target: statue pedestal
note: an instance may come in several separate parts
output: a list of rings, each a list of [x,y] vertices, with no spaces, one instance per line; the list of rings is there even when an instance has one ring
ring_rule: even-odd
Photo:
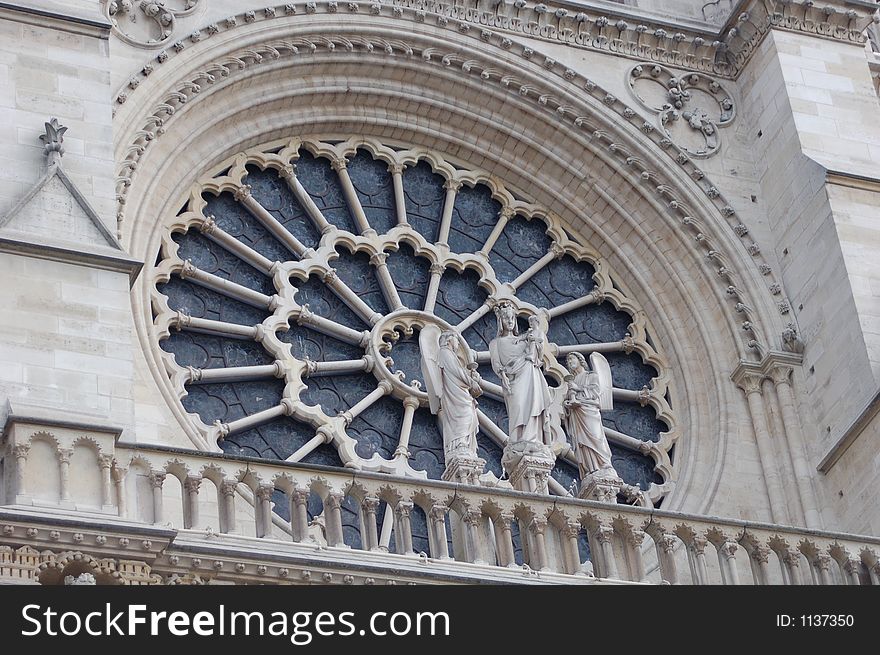
[[[617,503],[617,494],[622,490],[625,485],[624,481],[613,471],[606,471],[600,470],[586,476],[581,482],[578,494],[579,499],[592,500],[609,503]]]
[[[483,475],[486,461],[471,453],[454,453],[446,456],[446,467],[441,477],[445,481],[480,486],[480,476]]]
[[[548,479],[555,462],[555,457],[552,452],[546,445],[529,442],[520,442],[513,444],[509,444],[505,447],[502,457],[502,465],[509,474],[511,483],[515,489],[529,493],[548,494]]]

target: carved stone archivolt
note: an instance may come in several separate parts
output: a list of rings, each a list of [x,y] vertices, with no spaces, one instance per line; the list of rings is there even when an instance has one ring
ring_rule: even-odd
[[[719,82],[703,74],[694,72],[677,74],[665,67],[655,63],[642,63],[631,68],[627,76],[627,81],[632,94],[643,107],[656,113],[658,127],[683,150],[694,157],[708,157],[718,152],[721,143],[719,129],[730,124],[735,116],[734,100]]]

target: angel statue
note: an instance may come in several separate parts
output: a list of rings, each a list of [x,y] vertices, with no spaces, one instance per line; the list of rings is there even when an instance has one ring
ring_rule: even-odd
[[[481,395],[480,378],[473,352],[455,331],[449,330],[442,332],[435,326],[426,326],[420,333],[419,341],[422,357],[421,366],[427,390],[431,412],[437,415],[444,443],[444,451],[448,461],[451,454],[476,456],[478,423],[476,398]]]
[[[565,414],[565,427],[570,438],[582,481],[590,474],[616,478],[620,478],[612,463],[612,455],[605,433],[601,418],[600,410],[609,410],[613,409],[611,371],[605,356],[595,352],[590,356],[591,370],[582,354],[573,351],[566,357],[566,364],[570,374],[566,378],[568,389],[563,405]]]

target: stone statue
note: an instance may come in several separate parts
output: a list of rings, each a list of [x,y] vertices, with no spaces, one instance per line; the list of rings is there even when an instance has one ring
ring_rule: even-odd
[[[492,368],[501,380],[503,393],[508,415],[510,446],[518,446],[519,452],[547,452],[554,440],[551,425],[551,411],[552,399],[542,371],[544,335],[535,322],[527,335],[519,336],[515,309],[510,303],[502,302],[495,309],[498,322],[497,336],[489,345]],[[528,448],[519,444],[529,444],[534,448]]]
[[[481,395],[480,378],[472,351],[457,333],[450,330],[442,332],[436,326],[428,326],[420,332],[420,348],[422,355],[422,368],[432,413],[438,416],[447,462],[453,454],[476,456],[477,448],[476,435],[479,427],[478,423],[476,398]]]
[[[582,354],[574,352],[567,355],[566,364],[570,374],[566,379],[568,386],[566,397],[563,403],[565,412],[565,425],[579,468],[582,481],[591,475],[595,477],[620,478],[612,464],[612,456],[601,419],[600,410],[612,410],[612,386],[610,369],[606,359],[600,353],[593,353],[590,358],[594,370],[591,370]]]

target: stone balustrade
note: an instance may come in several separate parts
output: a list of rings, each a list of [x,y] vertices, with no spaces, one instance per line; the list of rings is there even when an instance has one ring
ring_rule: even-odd
[[[176,530],[169,545],[211,541],[226,552],[261,552],[338,562],[342,565],[379,566],[402,572],[430,567],[439,577],[504,581],[514,572],[545,581],[580,583],[607,581],[680,584],[880,584],[880,539],[537,494],[427,480],[156,447],[78,441],[73,448],[60,437],[55,446],[58,487],[45,483],[53,468],[42,461],[41,489],[58,488],[57,498],[29,496],[29,459],[35,445],[7,440],[4,463],[7,508],[56,505],[87,515],[105,512],[112,521]],[[71,455],[71,450],[84,445],[97,449],[91,459]],[[77,497],[80,488],[92,488],[91,502]],[[70,471],[71,461],[93,467]],[[44,431],[30,437],[48,445]]]

